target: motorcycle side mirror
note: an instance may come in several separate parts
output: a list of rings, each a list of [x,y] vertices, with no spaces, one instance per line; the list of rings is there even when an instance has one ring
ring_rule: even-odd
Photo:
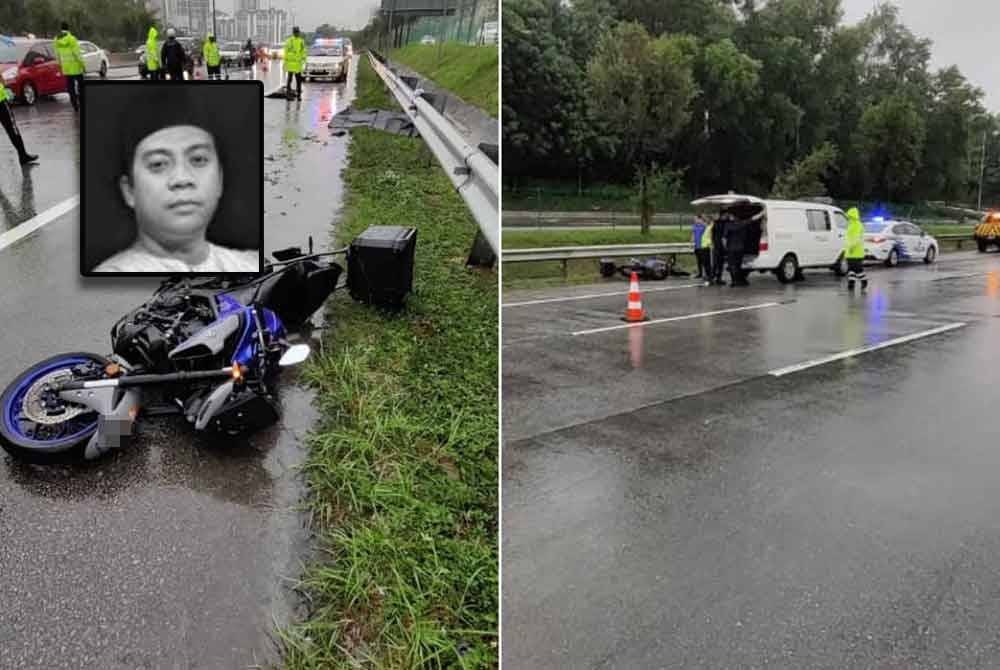
[[[284,367],[292,366],[301,363],[307,359],[311,352],[310,347],[305,344],[297,344],[290,347],[282,356],[279,361],[279,366]]]

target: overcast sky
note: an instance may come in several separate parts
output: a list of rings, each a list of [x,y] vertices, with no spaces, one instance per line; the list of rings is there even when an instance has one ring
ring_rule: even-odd
[[[367,24],[374,9],[381,3],[377,0],[261,0],[261,7],[283,8],[290,13],[294,12],[295,23],[304,31],[311,31],[323,23],[329,23],[341,28],[354,29],[361,29]],[[229,11],[235,12],[238,0],[220,0],[217,5],[219,10],[223,10],[225,1],[230,7]]]
[[[932,64],[935,68],[957,65],[966,78],[985,92],[984,104],[992,113],[1000,113],[1000,44],[1000,0],[897,0],[894,4],[899,7],[901,20],[916,36],[933,39]],[[855,23],[873,9],[874,0],[842,0],[846,22]]]

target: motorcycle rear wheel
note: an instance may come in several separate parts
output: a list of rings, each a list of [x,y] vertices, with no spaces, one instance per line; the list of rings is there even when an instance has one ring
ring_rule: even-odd
[[[43,463],[70,460],[82,454],[82,449],[98,427],[98,415],[91,409],[68,417],[66,421],[50,423],[37,422],[25,413],[25,397],[33,385],[44,377],[60,371],[67,371],[75,378],[72,367],[92,362],[104,367],[110,362],[105,356],[87,352],[71,352],[53,356],[35,364],[23,372],[9,384],[0,396],[0,445],[13,456],[30,462]],[[71,403],[66,403],[65,410]]]

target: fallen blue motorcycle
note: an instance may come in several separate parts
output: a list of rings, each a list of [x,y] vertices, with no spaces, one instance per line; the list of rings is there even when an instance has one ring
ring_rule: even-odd
[[[204,277],[171,277],[162,283],[152,298],[120,319],[111,330],[112,354],[66,353],[43,360],[24,371],[0,394],[0,445],[15,457],[40,463],[75,458],[95,459],[112,449],[124,446],[140,416],[180,414],[198,431],[213,430],[233,435],[267,426],[279,419],[278,385],[281,369],[304,361],[310,353],[308,345],[289,343],[289,332],[305,325],[336,288],[344,268],[325,258],[342,252],[306,253],[295,247],[274,252],[260,275]]]

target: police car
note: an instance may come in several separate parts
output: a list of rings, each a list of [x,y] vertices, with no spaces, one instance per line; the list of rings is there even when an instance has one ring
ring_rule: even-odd
[[[880,217],[874,217],[864,222],[865,232],[864,236],[865,260],[883,262],[890,267],[895,267],[902,261],[912,261],[921,260],[926,263],[934,263],[939,252],[939,245],[936,239],[913,223]]]
[[[328,78],[334,81],[346,81],[348,69],[348,59],[345,54],[344,47],[340,39],[317,39],[308,50],[303,75],[308,80],[320,78]]]

